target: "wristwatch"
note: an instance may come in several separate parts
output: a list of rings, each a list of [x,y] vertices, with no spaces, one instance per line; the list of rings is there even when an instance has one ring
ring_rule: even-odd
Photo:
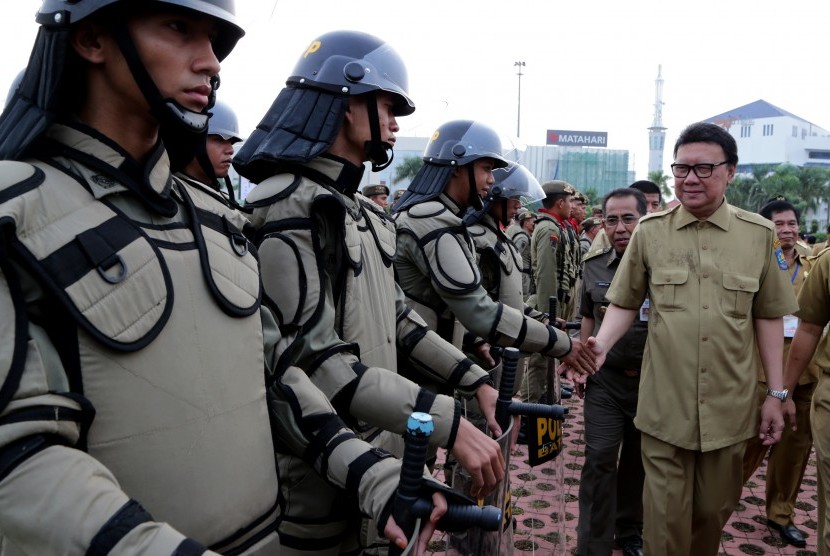
[[[787,389],[781,390],[774,390],[767,388],[767,395],[778,399],[782,402],[786,401],[789,393]]]

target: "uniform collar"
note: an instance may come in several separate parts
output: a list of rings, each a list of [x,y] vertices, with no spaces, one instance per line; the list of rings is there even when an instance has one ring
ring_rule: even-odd
[[[466,208],[463,208],[455,201],[449,196],[446,193],[442,192],[437,198],[440,202],[444,204],[452,213],[461,218],[464,214],[466,212]]]
[[[170,218],[177,213],[177,204],[171,195],[173,181],[168,154],[159,140],[143,162],[137,161],[116,143],[96,130],[78,122],[53,124],[44,136],[43,147],[47,156],[59,158],[63,157],[81,164],[73,170],[80,172],[95,198],[99,199],[116,192],[132,191],[152,210]]]
[[[330,186],[341,193],[353,197],[357,192],[365,169],[363,165],[357,166],[342,158],[329,154],[324,154],[300,166],[296,172],[313,180]]]
[[[729,230],[731,219],[731,215],[728,203],[724,197],[721,204],[715,212],[705,220],[717,226],[725,231]],[[680,229],[690,224],[701,222],[698,218],[691,213],[681,204],[678,208],[677,213],[676,229]]]

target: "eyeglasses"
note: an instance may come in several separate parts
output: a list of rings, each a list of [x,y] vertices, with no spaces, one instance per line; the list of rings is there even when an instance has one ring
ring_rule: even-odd
[[[636,224],[639,220],[639,216],[631,214],[626,214],[621,217],[613,215],[609,216],[604,219],[604,224],[608,227],[612,228],[616,227],[621,220],[624,225],[629,226]]]
[[[672,174],[677,178],[683,178],[687,177],[690,171],[694,171],[695,175],[699,178],[706,178],[712,175],[715,167],[728,163],[728,161],[723,161],[723,162],[712,164],[707,163],[703,164],[690,165],[684,164],[671,164]]]

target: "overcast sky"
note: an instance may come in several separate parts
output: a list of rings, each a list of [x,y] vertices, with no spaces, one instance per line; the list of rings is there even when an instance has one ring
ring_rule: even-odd
[[[318,35],[334,29],[353,29],[375,34],[391,44],[406,61],[416,113],[399,121],[402,135],[429,136],[436,127],[447,120],[466,118],[481,120],[499,130],[506,145],[543,145],[547,128],[608,132],[608,148],[630,150],[630,167],[643,179],[648,165],[648,130],[654,113],[654,85],[658,65],[662,65],[664,92],[663,123],[668,129],[664,167],[668,173],[673,142],[683,126],[762,98],[825,129],[830,129],[830,62],[827,55],[830,32],[830,0],[774,2],[735,0],[677,2],[670,0],[512,1],[393,0],[236,0],[238,17],[247,34],[223,65],[220,96],[237,110],[243,135],[250,133],[270,105],[305,47]],[[0,95],[4,95],[15,74],[26,64],[37,27],[33,19],[39,0],[4,0],[0,29]],[[521,134],[517,138],[518,61],[525,61],[521,83]]]

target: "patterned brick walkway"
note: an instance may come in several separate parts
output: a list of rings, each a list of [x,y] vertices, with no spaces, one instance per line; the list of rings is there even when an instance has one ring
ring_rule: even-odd
[[[584,456],[582,404],[580,400],[565,400],[570,412],[564,425],[565,446],[562,455],[555,461],[533,469],[528,466],[526,447],[520,445],[511,457],[511,490],[516,524],[513,541],[515,555],[569,555],[574,553],[576,545],[576,527],[578,516],[578,498],[580,471]],[[745,484],[739,506],[730,518],[722,536],[721,555],[773,555],[808,556],[816,554],[816,520],[817,502],[815,462],[812,458],[806,472],[797,504],[796,525],[809,535],[806,548],[800,549],[784,544],[776,532],[766,525],[764,501],[764,482],[765,464],[758,469],[754,478]],[[437,534],[431,545],[434,555],[445,554],[445,538]],[[562,475],[564,479],[564,492],[558,495],[555,478]],[[564,503],[564,524],[559,520]],[[618,549],[613,555],[622,555]]]

